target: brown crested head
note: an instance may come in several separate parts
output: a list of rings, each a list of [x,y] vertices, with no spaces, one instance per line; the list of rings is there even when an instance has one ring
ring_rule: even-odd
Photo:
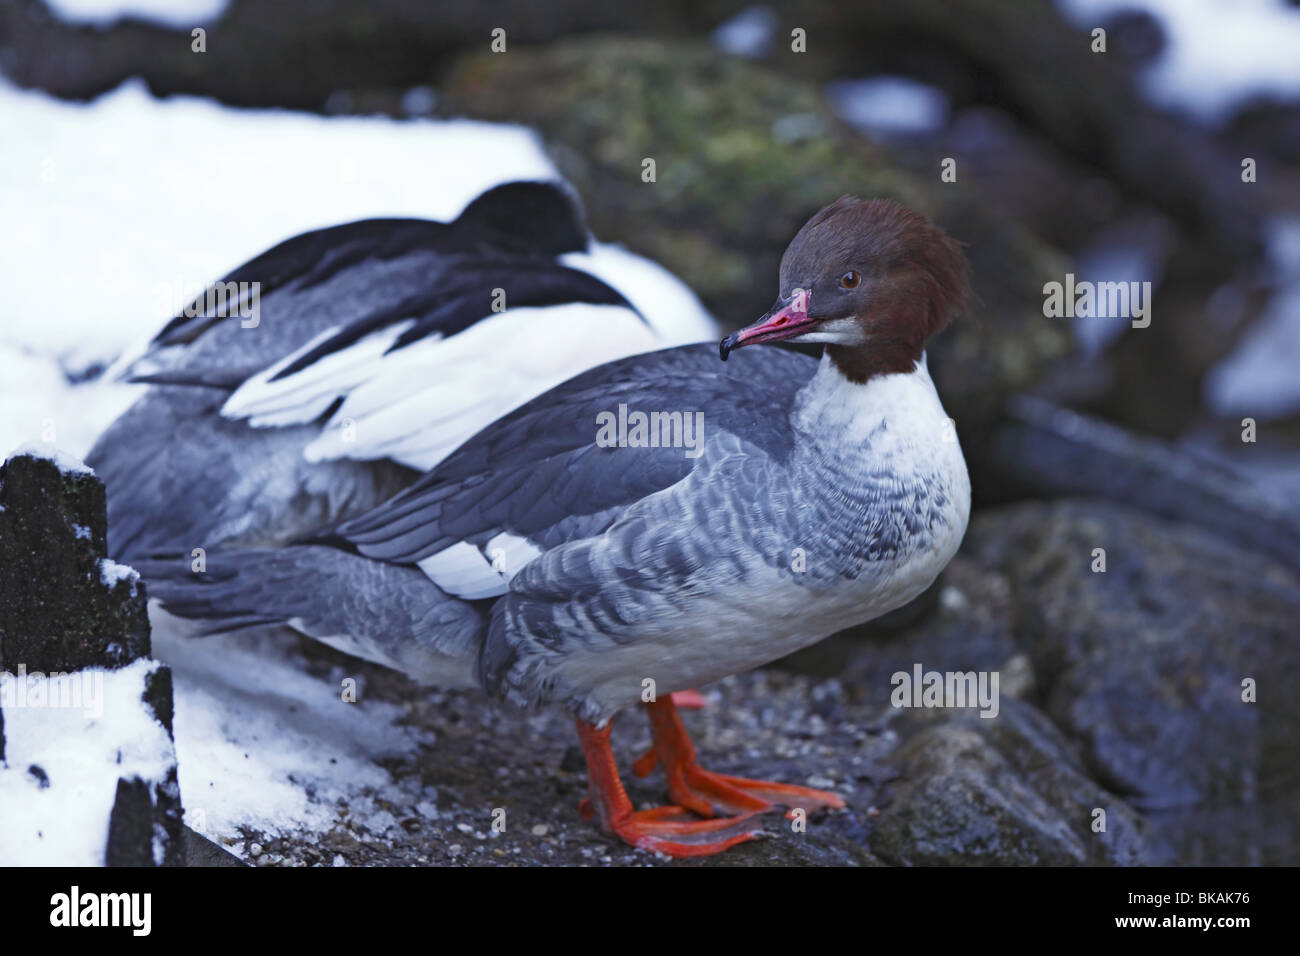
[[[744,345],[785,340],[803,343],[826,343],[828,356],[850,380],[863,382],[875,375],[911,371],[922,356],[926,340],[964,309],[969,290],[969,265],[958,244],[925,217],[894,201],[845,196],[816,213],[798,232],[783,255],[780,271],[780,295],[774,308],[758,322],[726,338],[721,345],[722,357]]]

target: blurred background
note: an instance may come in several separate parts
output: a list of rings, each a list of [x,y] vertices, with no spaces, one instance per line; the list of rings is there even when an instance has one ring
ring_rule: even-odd
[[[57,353],[66,375],[84,379],[115,355],[125,329],[146,333],[186,294],[261,248],[303,229],[372,214],[451,216],[481,187],[511,177],[561,173],[580,189],[594,233],[658,260],[683,278],[727,326],[744,323],[770,305],[779,252],[808,213],[844,191],[894,196],[935,216],[969,246],[981,302],[944,350],[977,363],[960,387],[975,400],[1034,385],[1056,401],[1226,459],[1282,493],[1298,491],[1300,432],[1300,9],[1285,0],[988,0],[751,5],[717,0],[632,6],[579,2],[532,3],[150,0],[7,0],[0,4],[0,187],[5,219],[1,348]],[[1139,333],[1107,319],[1042,320],[1042,285],[1071,271],[1079,278],[1152,281],[1155,320]],[[1241,417],[1268,423],[1268,440],[1240,455]],[[77,317],[58,317],[64,335],[48,336],[55,296]],[[639,176],[642,157],[656,158],[659,181],[646,189]],[[525,126],[530,131],[447,122],[454,117]],[[940,182],[942,158],[956,159],[956,182]],[[492,30],[505,30],[506,53],[490,52]],[[806,30],[806,53],[791,52],[794,29]],[[1254,160],[1255,182],[1242,183],[1242,161]],[[1105,52],[1093,52],[1095,28],[1105,29]],[[195,52],[194,27],[205,29],[204,53]],[[158,302],[160,281],[180,287]]]
[[[978,301],[935,345],[931,364],[970,461],[978,511],[966,551],[920,608],[866,630],[886,650],[863,657],[861,633],[788,663],[797,674],[855,676],[879,690],[895,659],[990,666],[1022,668],[1022,696],[1066,734],[1063,756],[1146,815],[1143,863],[1296,861],[1300,522],[1300,14],[1296,0],[824,0],[768,6],[730,0],[653,3],[377,0],[0,0],[0,447],[49,440],[80,454],[134,396],[103,373],[216,276],[292,234],[369,215],[451,218],[481,190],[506,179],[564,177],[579,190],[593,234],[657,260],[684,280],[727,329],[750,322],[771,304],[783,247],[810,213],[843,193],[893,197],[933,217],[968,247]],[[1045,317],[1044,284],[1076,279],[1152,283],[1151,320]],[[1206,691],[1270,673],[1272,710],[1224,713]],[[894,861],[914,850],[921,812],[872,850]],[[1106,584],[1070,569],[1097,546],[1112,551]],[[656,159],[656,183],[641,181],[642,159]]]

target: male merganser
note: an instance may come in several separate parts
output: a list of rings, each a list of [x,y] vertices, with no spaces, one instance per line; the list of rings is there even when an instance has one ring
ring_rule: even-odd
[[[278,622],[431,683],[471,686],[530,705],[559,704],[573,712],[587,762],[590,797],[584,808],[631,845],[676,856],[712,854],[758,834],[757,814],[778,805],[812,810],[844,806],[834,793],[715,774],[701,768],[668,693],[761,665],[906,603],[929,586],[956,551],[968,522],[970,488],[963,457],[925,366],[924,342],[965,306],[968,266],[959,246],[923,217],[894,202],[845,197],[818,212],[793,239],[780,266],[780,296],[769,314],[721,342],[722,366],[706,347],[686,346],[621,359],[579,375],[489,425],[409,488],[376,509],[287,548],[212,555],[202,576],[177,561],[143,562],[141,571],[169,611],[204,621],[211,632]],[[636,812],[624,791],[609,743],[612,716],[645,702],[655,745],[636,770],[664,769],[673,806]],[[705,435],[698,450],[631,440],[613,445],[598,438],[602,419],[621,405],[642,412],[704,413]],[[826,344],[821,362],[783,349],[736,351],[779,341]]]
[[[516,182],[487,190],[450,223],[410,219],[375,219],[327,228],[293,237],[231,272],[215,288],[234,292],[226,306],[205,295],[167,325],[126,371],[131,380],[153,386],[98,441],[86,460],[107,482],[111,553],[125,559],[165,547],[267,546],[362,511],[387,499],[497,417],[587,368],[621,357],[677,344],[717,339],[717,326],[692,293],[667,270],[619,248],[591,241],[575,198],[558,183]]]

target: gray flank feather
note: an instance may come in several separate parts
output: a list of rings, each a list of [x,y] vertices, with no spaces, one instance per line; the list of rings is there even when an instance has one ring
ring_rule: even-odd
[[[169,612],[198,622],[208,634],[273,625],[286,625],[349,653],[399,670],[416,679],[449,686],[470,686],[473,663],[485,629],[485,612],[478,606],[449,597],[416,569],[378,562],[325,546],[296,546],[278,549],[217,552],[207,555],[205,572],[194,572],[190,555],[134,560],[151,598],[157,598]]]

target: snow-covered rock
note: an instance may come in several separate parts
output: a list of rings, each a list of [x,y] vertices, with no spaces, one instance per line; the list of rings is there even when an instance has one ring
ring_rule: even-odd
[[[104,484],[88,469],[51,448],[9,458],[0,468],[0,865],[174,865],[184,862],[182,813],[173,730],[172,679],[170,669],[149,658],[150,634],[144,590],[134,569],[107,560]]]
[[[0,673],[0,710],[4,715],[5,746],[0,769],[0,865],[157,865],[180,862],[181,814],[175,752],[171,734],[148,701],[157,699],[161,682],[170,690],[168,670],[157,662],[143,658],[121,669],[89,668],[62,674],[31,673],[21,664],[12,672]]]

